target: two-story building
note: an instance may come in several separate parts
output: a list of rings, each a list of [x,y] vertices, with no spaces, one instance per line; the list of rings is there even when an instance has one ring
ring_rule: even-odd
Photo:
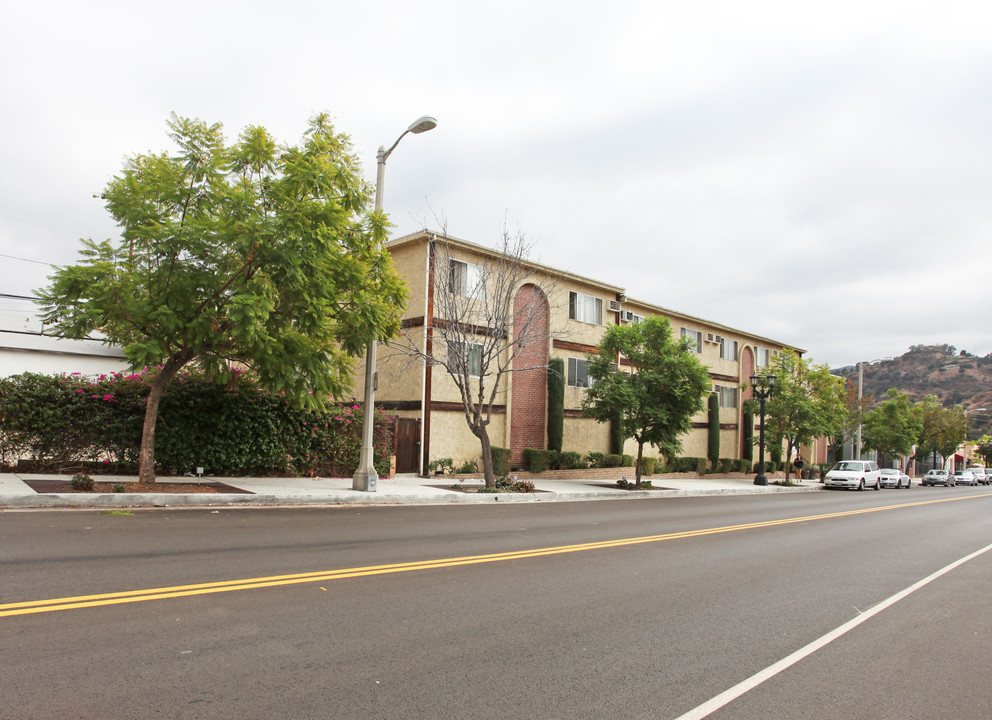
[[[623,287],[526,261],[512,291],[513,317],[525,317],[535,340],[509,361],[496,397],[489,432],[492,445],[510,448],[513,465],[519,466],[524,448],[546,447],[547,407],[547,361],[561,357],[566,374],[563,450],[609,452],[609,426],[581,415],[582,398],[589,383],[587,362],[609,325],[635,323],[648,316],[666,316],[675,334],[689,337],[703,364],[707,366],[720,402],[721,458],[743,458],[743,403],[750,391],[740,389],[754,371],[767,364],[775,352],[803,350],[772,339],[691,316],[629,297]],[[467,427],[461,395],[445,368],[423,357],[443,357],[439,329],[452,322],[448,293],[470,296],[486,292],[482,278],[491,278],[502,256],[491,249],[437,233],[423,231],[388,241],[387,246],[400,273],[406,278],[411,296],[403,318],[404,340],[419,347],[420,357],[402,351],[398,342],[378,350],[376,404],[397,414],[397,472],[425,472],[430,460],[448,457],[457,465],[480,457],[480,443]],[[683,456],[706,457],[708,425],[705,411],[694,419],[692,432],[683,439]],[[486,335],[514,331],[511,321],[509,329],[473,327],[479,338],[480,353]],[[473,342],[459,342],[458,352],[473,353]],[[362,398],[364,377],[358,377],[354,398]],[[637,452],[630,440],[624,452]]]

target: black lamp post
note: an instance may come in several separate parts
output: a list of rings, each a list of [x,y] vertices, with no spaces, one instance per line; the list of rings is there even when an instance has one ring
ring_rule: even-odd
[[[752,375],[750,379],[753,395],[760,402],[759,456],[758,473],[754,480],[754,485],[766,486],[768,483],[765,474],[764,458],[765,438],[765,402],[772,396],[777,378],[773,375],[764,376]]]

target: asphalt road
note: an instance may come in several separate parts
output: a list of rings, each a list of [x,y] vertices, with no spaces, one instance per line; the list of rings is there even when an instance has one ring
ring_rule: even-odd
[[[955,718],[992,718],[992,607],[992,551],[949,567],[992,544],[992,491],[979,487],[547,504],[339,509],[144,510],[127,517],[99,511],[0,513],[0,719],[96,718],[689,718]],[[709,714],[708,702],[854,619],[865,621],[752,686]],[[872,608],[944,569],[944,573],[874,614]]]

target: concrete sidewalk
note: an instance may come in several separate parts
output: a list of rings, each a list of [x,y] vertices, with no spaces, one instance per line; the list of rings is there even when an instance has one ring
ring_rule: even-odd
[[[379,479],[376,492],[352,491],[352,478],[204,478],[203,482],[217,481],[245,491],[251,494],[201,493],[138,493],[36,493],[24,480],[67,480],[67,475],[17,474],[0,474],[0,510],[16,508],[147,507],[208,506],[265,506],[288,505],[341,506],[380,504],[506,503],[678,497],[709,495],[737,495],[784,492],[805,492],[822,490],[823,485],[809,480],[797,487],[755,486],[752,478],[651,479],[657,489],[627,490],[614,487],[609,480],[535,480],[536,493],[515,493],[483,494],[462,492],[451,488],[451,481],[443,478],[424,478],[413,475]],[[97,476],[97,481],[111,483],[134,482],[137,477]],[[158,483],[195,483],[197,479],[186,477],[159,477]],[[466,482],[465,487],[478,487],[481,483]]]

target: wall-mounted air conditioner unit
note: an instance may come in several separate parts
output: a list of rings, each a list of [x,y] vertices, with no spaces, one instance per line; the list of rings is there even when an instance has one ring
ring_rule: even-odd
[[[633,312],[628,310],[623,312],[623,320],[627,322],[633,322],[635,315]]]
[[[609,311],[614,312],[621,312],[621,303],[616,300],[609,300],[608,305]]]
[[[718,341],[713,333],[706,333],[705,340],[706,338],[706,342],[713,343],[719,342]]]

